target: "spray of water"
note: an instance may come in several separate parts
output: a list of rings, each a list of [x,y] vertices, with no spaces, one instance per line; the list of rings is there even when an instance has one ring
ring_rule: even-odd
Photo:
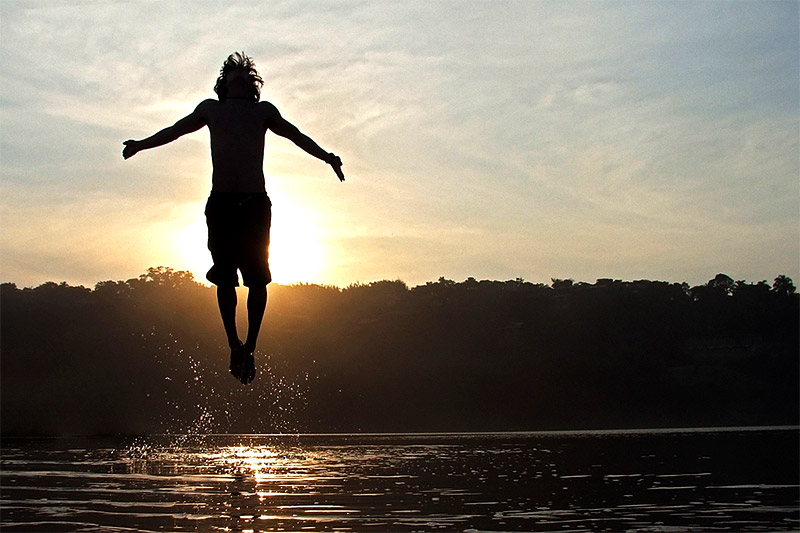
[[[171,333],[162,334],[155,330],[143,336],[148,342],[150,353],[163,375],[158,386],[151,387],[150,402],[159,438],[147,437],[136,439],[128,449],[128,457],[133,461],[152,461],[155,456],[179,451],[183,454],[195,447],[204,448],[209,436],[224,434],[295,434],[301,432],[298,416],[307,405],[307,394],[310,381],[308,374],[290,375],[281,357],[268,351],[256,353],[257,375],[252,385],[244,386],[228,373],[227,351],[222,345],[210,350],[196,344],[188,347]]]

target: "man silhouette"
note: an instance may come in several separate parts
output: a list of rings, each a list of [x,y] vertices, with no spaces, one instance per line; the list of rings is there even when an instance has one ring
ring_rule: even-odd
[[[219,100],[208,99],[200,103],[192,113],[146,139],[125,141],[122,155],[126,160],[142,150],[163,145],[205,126],[209,127],[212,164],[212,188],[205,210],[208,232],[208,247],[212,255],[213,265],[207,274],[208,280],[217,286],[217,299],[224,328],[231,351],[230,372],[245,385],[255,378],[254,352],[267,301],[267,286],[271,280],[268,262],[268,249],[271,218],[271,202],[266,192],[263,166],[265,135],[268,130],[291,140],[306,152],[332,166],[340,181],[344,181],[341,159],[332,153],[327,152],[283,118],[275,106],[268,102],[259,102],[263,82],[255,68],[255,63],[243,53],[236,52],[230,55],[223,64],[214,88]],[[239,284],[237,271],[241,271],[243,284],[249,289],[247,300],[248,330],[245,342],[240,341],[236,326],[237,295],[235,289]]]

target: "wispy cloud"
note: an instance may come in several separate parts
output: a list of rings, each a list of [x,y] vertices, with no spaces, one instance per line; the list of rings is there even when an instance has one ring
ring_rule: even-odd
[[[699,282],[725,268],[735,277],[762,278],[782,272],[800,276],[798,217],[799,32],[797,2],[678,3],[672,2],[403,2],[336,2],[318,6],[292,1],[270,4],[269,9],[235,1],[221,8],[213,2],[72,2],[68,4],[11,1],[0,4],[0,82],[4,87],[0,146],[3,163],[3,227],[3,277],[27,283],[69,275],[70,281],[92,281],[101,269],[107,277],[135,275],[143,262],[157,263],[157,252],[131,245],[130,272],[103,261],[104,245],[87,254],[83,275],[79,262],[28,275],[22,265],[42,262],[40,254],[72,258],[65,236],[76,228],[52,223],[54,215],[80,211],[83,223],[123,235],[129,225],[141,232],[178,232],[175,218],[149,205],[195,205],[207,191],[209,172],[207,134],[200,132],[138,160],[123,163],[119,155],[122,139],[145,136],[189,113],[200,100],[210,97],[220,62],[231,50],[242,49],[253,55],[266,82],[263,96],[324,146],[343,155],[349,179],[343,187],[331,186],[327,170],[282,140],[271,137],[266,165],[270,190],[288,204],[301,203],[318,215],[319,231],[329,247],[346,247],[354,256],[326,281],[335,283],[401,276],[411,283],[472,272],[489,277],[659,277]],[[26,234],[37,230],[50,247],[29,251]],[[105,216],[98,194],[127,206]],[[50,221],[31,230],[24,220]],[[743,259],[744,250],[761,260]]]

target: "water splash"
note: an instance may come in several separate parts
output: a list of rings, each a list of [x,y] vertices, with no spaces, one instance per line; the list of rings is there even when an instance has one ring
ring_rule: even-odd
[[[252,384],[244,386],[228,373],[227,349],[219,346],[212,350],[205,349],[198,345],[187,349],[170,334],[153,349],[153,357],[164,374],[161,389],[152,394],[154,402],[162,402],[154,410],[158,432],[172,435],[181,440],[188,438],[195,439],[213,433],[296,433],[300,431],[298,415],[306,408],[310,380],[308,374],[292,375],[281,358],[266,352],[256,352],[257,376]]]

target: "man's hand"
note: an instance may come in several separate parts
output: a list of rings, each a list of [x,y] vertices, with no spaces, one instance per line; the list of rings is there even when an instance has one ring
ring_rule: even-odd
[[[131,140],[127,140],[123,142],[125,146],[122,153],[124,159],[128,159],[134,155],[140,150],[138,146],[140,141]]]
[[[336,154],[330,153],[328,162],[332,167],[337,176],[341,180],[339,181],[344,181],[345,179],[344,175],[341,169],[342,165],[342,162],[339,156],[334,155]]]

